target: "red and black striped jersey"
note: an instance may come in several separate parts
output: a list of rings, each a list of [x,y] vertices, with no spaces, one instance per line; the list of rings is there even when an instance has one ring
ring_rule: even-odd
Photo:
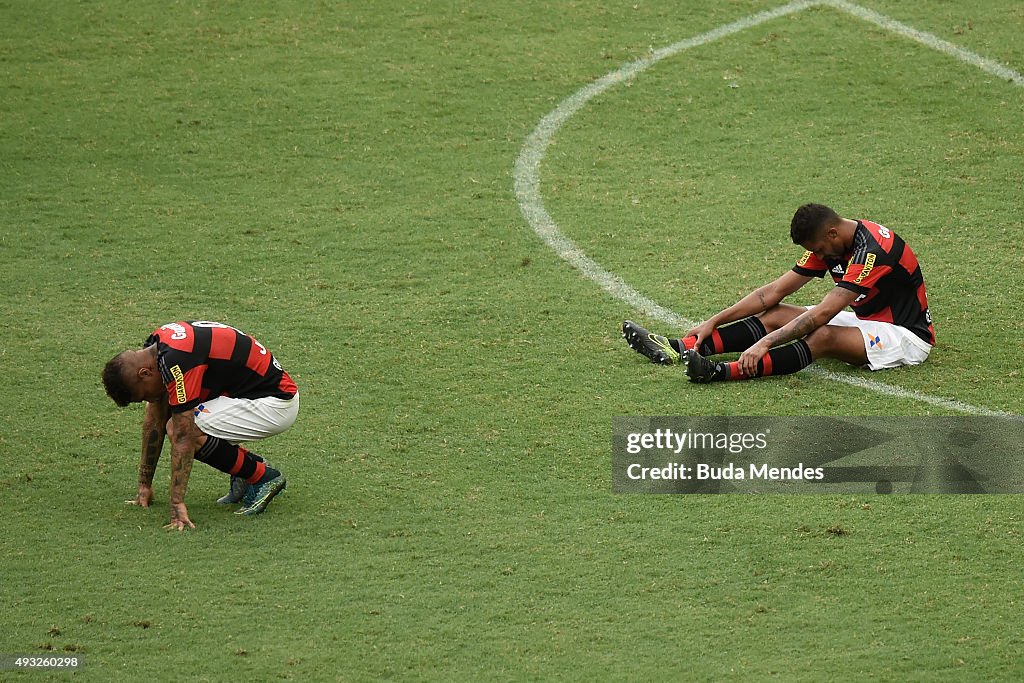
[[[157,364],[167,389],[171,412],[182,412],[193,408],[202,402],[218,396],[253,399],[267,397],[292,398],[297,392],[297,386],[269,351],[252,337],[232,327],[217,322],[201,321],[184,321],[166,324],[154,331],[145,342],[144,347],[157,345]]]
[[[794,267],[794,272],[805,276],[822,277],[829,271],[837,286],[851,290],[859,295],[850,307],[860,319],[888,322],[907,328],[927,343],[934,345],[935,338],[922,271],[913,250],[894,231],[873,222],[861,220],[857,222],[852,249],[840,259],[822,259],[806,250]]]

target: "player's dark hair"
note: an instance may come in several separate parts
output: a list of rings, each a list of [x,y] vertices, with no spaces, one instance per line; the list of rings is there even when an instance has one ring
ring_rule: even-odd
[[[791,225],[791,237],[794,244],[802,244],[816,237],[822,229],[840,222],[842,218],[831,208],[823,204],[809,203],[799,207],[792,218]]]
[[[125,380],[124,358],[125,354],[121,353],[111,359],[104,368],[102,375],[102,380],[107,394],[119,407],[126,407],[131,403],[132,392]]]

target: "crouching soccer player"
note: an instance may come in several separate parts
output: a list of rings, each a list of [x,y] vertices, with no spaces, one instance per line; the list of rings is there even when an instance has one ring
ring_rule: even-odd
[[[260,514],[287,483],[284,475],[259,456],[237,444],[272,436],[288,429],[296,419],[299,403],[297,386],[270,352],[251,336],[219,322],[186,321],[165,324],[148,337],[142,349],[125,351],[109,361],[102,372],[107,395],[119,406],[142,401],[147,403],[142,425],[142,445],[137,496],[127,503],[148,507],[153,498],[152,481],[166,434],[171,444],[170,522],[166,528],[196,528],[189,518],[184,497],[194,458],[231,475],[230,492],[216,502],[243,505],[235,514],[250,515]]]
[[[796,373],[819,358],[832,358],[876,370],[923,363],[936,342],[921,269],[912,248],[890,229],[870,221],[841,218],[832,208],[819,204],[806,204],[797,210],[791,222],[790,238],[806,250],[792,269],[687,332],[683,338],[671,339],[655,334],[628,320],[623,323],[623,334],[630,346],[653,362],[664,364],[682,363],[691,382],[704,383]],[[815,306],[805,307],[781,303],[815,277],[823,277],[828,271],[837,285]],[[734,362],[714,362],[707,357],[728,352],[743,352]]]

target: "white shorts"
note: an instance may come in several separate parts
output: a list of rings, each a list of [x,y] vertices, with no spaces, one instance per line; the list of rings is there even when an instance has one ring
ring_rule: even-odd
[[[244,399],[221,396],[204,402],[193,410],[196,424],[203,433],[225,440],[233,444],[266,438],[283,432],[293,424],[297,416],[299,405],[299,397],[297,393],[292,399],[285,399],[270,397],[255,399]]]
[[[920,364],[927,359],[932,347],[908,329],[891,323],[859,319],[852,311],[842,311],[829,321],[830,325],[859,328],[862,333],[868,362],[867,367],[872,371]],[[813,305],[805,308],[812,309]]]

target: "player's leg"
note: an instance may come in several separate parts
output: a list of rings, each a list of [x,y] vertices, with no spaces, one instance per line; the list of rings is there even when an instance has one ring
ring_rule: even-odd
[[[196,425],[208,436],[206,443],[197,451],[196,458],[232,476],[229,493],[217,500],[222,504],[244,503],[240,514],[256,514],[262,511],[274,496],[286,487],[286,480],[281,472],[267,463],[262,457],[238,444],[268,437],[282,432],[292,425],[297,415],[298,396],[291,399],[266,398],[262,399],[238,399],[220,396],[195,408]]]
[[[691,381],[701,383],[747,379],[777,375],[791,374],[803,369],[819,358],[834,358],[858,366],[869,364],[863,332],[857,327],[828,324],[815,330],[805,338],[772,349],[759,361],[756,374],[752,376],[739,373],[738,362],[715,363],[691,352],[684,357],[686,372]]]
[[[851,312],[843,310],[830,321],[829,326],[854,331],[864,353],[863,357],[856,354],[857,345],[849,333],[844,333],[844,340],[822,339],[815,341],[821,348],[820,353],[822,357],[834,357],[854,364],[865,365],[873,371],[904,366],[912,366],[924,362],[933,347],[908,329],[891,323],[861,319]]]
[[[779,328],[806,311],[804,307],[783,304],[779,304],[760,314],[741,319],[715,329],[709,337],[702,341],[700,348],[696,349],[696,337],[670,338],[651,332],[631,321],[625,321],[623,325],[623,336],[632,349],[646,356],[653,362],[663,364],[672,364],[679,361],[683,353],[689,350],[697,350],[699,354],[705,357],[725,353],[744,351],[767,334]]]
[[[248,484],[255,484],[269,477],[280,475],[279,471],[269,466],[262,457],[243,447],[215,436],[206,435],[204,443],[195,453],[195,458],[222,472],[229,474],[234,478],[240,479]]]
[[[699,383],[747,379],[795,373],[811,364],[814,359],[823,357],[836,358],[854,364],[861,365],[868,362],[858,328],[830,324],[843,315],[842,313],[827,325],[817,329],[805,338],[771,349],[759,362],[754,376],[740,374],[738,362],[712,362],[699,353],[687,351],[682,358],[689,380]],[[764,326],[769,332],[782,327],[808,309],[803,307],[780,304],[760,315]],[[857,319],[851,312],[848,317]]]
[[[254,399],[244,399],[221,396],[205,402],[195,408],[194,413],[196,423],[203,432],[234,443],[248,442],[262,439],[279,434],[288,429],[294,422],[298,414],[299,400],[297,395],[289,400],[272,397]]]
[[[823,358],[834,358],[856,366],[868,365],[868,359],[863,336],[858,328],[828,324],[817,329],[805,338],[807,344],[814,359]]]
[[[671,340],[672,346],[682,353],[688,350],[696,350],[704,356],[743,351],[775,328],[766,326],[762,320],[761,316],[751,316],[716,328],[701,344],[698,350],[696,346],[696,337],[691,335],[677,340]]]
[[[196,458],[216,469],[231,475],[231,486],[228,494],[218,499],[218,503],[225,504],[242,503],[242,507],[236,514],[259,514],[275,496],[286,487],[287,481],[282,472],[269,464],[262,457],[242,446],[208,434],[205,443],[196,453]]]
[[[786,304],[777,304],[762,313],[735,321],[717,328],[713,331],[712,335],[703,341],[699,349],[695,349],[696,337],[692,336],[668,341],[679,353],[693,349],[705,357],[718,354],[744,351],[767,334],[780,328],[806,311],[805,307]]]
[[[712,361],[691,350],[684,353],[682,361],[687,375],[691,382],[702,383],[751,379],[757,377],[791,374],[803,369],[812,363],[814,359],[812,352],[806,340],[800,339],[785,345],[771,348],[758,363],[756,373],[752,376],[744,375],[739,371],[739,361]]]

